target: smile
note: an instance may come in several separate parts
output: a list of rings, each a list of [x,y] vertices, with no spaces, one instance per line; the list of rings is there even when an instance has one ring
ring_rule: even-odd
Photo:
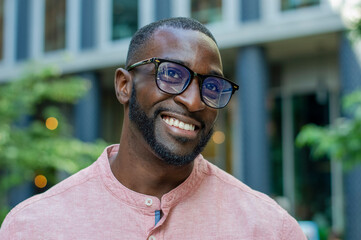
[[[173,126],[182,129],[182,130],[193,131],[195,130],[195,125],[181,121],[178,119],[171,117],[165,116],[162,118],[168,125]]]

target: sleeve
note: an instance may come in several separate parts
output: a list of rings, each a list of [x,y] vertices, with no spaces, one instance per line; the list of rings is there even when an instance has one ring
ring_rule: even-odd
[[[296,220],[287,213],[285,213],[284,216],[283,221],[282,240],[290,240],[288,239],[297,240],[307,240],[307,239],[300,226]]]

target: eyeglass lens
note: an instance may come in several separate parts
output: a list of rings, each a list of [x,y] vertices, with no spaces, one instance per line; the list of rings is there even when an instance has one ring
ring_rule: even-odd
[[[183,92],[188,86],[191,80],[191,74],[188,69],[178,64],[170,62],[163,62],[159,64],[156,79],[157,86],[163,91],[170,94],[179,94]],[[227,81],[221,78],[215,77],[206,77],[203,81],[201,88],[201,92],[202,100],[209,106],[215,108],[221,108],[225,106],[229,101],[232,95],[233,89],[232,85]]]

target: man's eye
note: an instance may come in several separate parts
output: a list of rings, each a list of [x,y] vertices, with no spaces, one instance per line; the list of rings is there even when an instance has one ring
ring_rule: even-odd
[[[181,78],[180,74],[176,71],[172,70],[168,70],[167,72],[167,76],[174,78]]]
[[[215,84],[209,83],[208,82],[205,86],[207,90],[217,92],[219,92],[219,89],[217,85]]]
[[[178,84],[182,82],[183,82],[183,76],[182,72],[177,69],[171,68],[163,68],[159,76],[161,80],[169,83]]]

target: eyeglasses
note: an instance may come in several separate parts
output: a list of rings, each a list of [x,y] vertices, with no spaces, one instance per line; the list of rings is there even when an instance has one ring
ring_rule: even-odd
[[[174,61],[157,58],[151,58],[133,64],[127,68],[128,72],[139,66],[151,63],[155,63],[155,79],[157,87],[162,91],[169,94],[178,95],[184,92],[190,84],[194,77],[197,76],[200,81],[200,95],[203,102],[208,106],[212,108],[219,109],[225,107],[230,100],[234,92],[239,89],[238,85],[222,77],[214,75],[202,75],[195,72],[186,66]]]

